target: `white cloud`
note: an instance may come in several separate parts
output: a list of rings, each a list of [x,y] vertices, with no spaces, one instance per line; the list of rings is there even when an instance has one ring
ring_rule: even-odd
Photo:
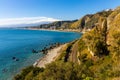
[[[4,19],[0,19],[0,26],[4,26],[15,25],[28,24],[33,24],[38,23],[49,22],[60,21],[57,19],[45,17],[25,17],[23,18],[12,18]]]

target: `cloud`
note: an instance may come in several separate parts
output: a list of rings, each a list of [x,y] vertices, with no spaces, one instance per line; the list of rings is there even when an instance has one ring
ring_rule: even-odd
[[[60,21],[57,19],[45,17],[24,17],[22,18],[12,18],[4,19],[0,19],[0,26],[4,26],[15,25],[28,24],[33,24],[40,23],[49,22]]]

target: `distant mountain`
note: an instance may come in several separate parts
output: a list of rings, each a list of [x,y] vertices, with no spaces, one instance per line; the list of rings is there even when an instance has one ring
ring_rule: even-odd
[[[10,25],[6,25],[0,26],[1,29],[2,27],[5,28],[6,27],[7,28],[11,27],[9,28],[15,28],[13,27],[17,28],[21,28],[28,27],[37,26],[43,24],[48,24],[52,22],[38,22],[40,23],[36,23],[32,24],[34,23],[28,24],[18,24]]]
[[[114,11],[111,9],[106,9],[108,10],[104,10],[95,14],[90,14],[86,15],[78,20],[74,20],[64,21],[58,21],[48,24],[44,24],[37,26],[33,26],[30,28],[35,28],[40,29],[41,28],[45,28],[49,29],[49,28],[53,29],[51,28],[56,29],[80,29],[78,30],[83,31],[91,29],[94,27],[95,27],[95,26],[98,22],[101,17],[107,17]]]
[[[70,24],[74,23],[75,22],[79,20],[70,20],[68,21],[56,21],[52,23],[46,24],[42,24],[38,26],[33,26],[30,28],[37,28],[37,29],[41,28],[50,29],[48,28],[59,29],[65,29],[69,28]]]
[[[26,27],[34,26],[38,26],[38,25],[51,23],[55,21],[60,21],[57,19],[45,17],[25,17],[23,18],[14,18],[4,19],[0,19],[0,27],[24,27],[28,26]]]

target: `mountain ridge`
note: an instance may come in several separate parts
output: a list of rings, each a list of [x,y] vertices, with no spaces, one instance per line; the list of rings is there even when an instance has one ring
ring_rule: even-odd
[[[22,80],[20,79],[27,80],[33,79],[36,80],[49,80],[47,79],[54,80],[119,80],[120,78],[120,7],[119,7],[114,10],[109,12],[107,11],[99,12],[95,14],[91,15],[87,15],[82,18],[83,19],[79,21],[84,23],[82,23],[83,29],[90,29],[92,30],[88,31],[84,34],[83,34],[81,38],[71,42],[66,45],[61,51],[61,53],[56,60],[57,61],[52,62],[44,67],[46,68],[29,67],[23,70],[22,69],[22,73],[17,75],[14,79],[17,80]],[[76,20],[75,24],[77,22]]]
[[[106,11],[104,10],[100,12],[93,14],[88,14],[79,19],[75,20],[61,21],[56,21],[52,23],[48,24],[42,24],[38,26],[33,26],[29,28],[38,29],[42,29],[40,28],[49,29],[63,30],[66,29],[77,29],[81,31],[86,31],[93,28],[95,25],[96,24],[97,24],[100,17],[106,17],[110,15],[113,11],[114,10],[111,9],[107,10]]]

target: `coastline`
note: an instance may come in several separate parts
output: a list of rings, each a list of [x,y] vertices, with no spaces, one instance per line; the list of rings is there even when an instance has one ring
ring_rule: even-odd
[[[63,29],[65,30],[61,29],[48,29],[40,28],[42,29],[32,28],[22,28],[20,29],[32,30],[38,30],[47,31],[51,31],[64,32],[81,32],[82,33],[80,30],[76,29]]]
[[[56,47],[53,49],[49,50],[47,54],[41,58],[36,61],[33,65],[35,67],[45,67],[46,64],[51,63],[51,62],[56,60],[56,58],[60,55],[60,51],[62,48],[63,47],[67,44],[63,44],[63,45],[58,46],[60,47]]]

